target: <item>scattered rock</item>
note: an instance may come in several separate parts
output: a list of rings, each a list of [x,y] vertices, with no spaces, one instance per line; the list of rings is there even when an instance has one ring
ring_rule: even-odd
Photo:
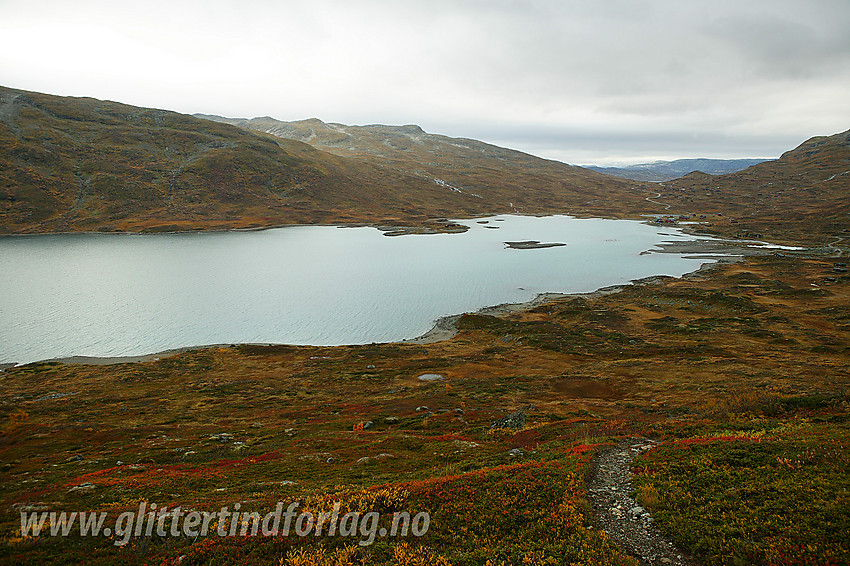
[[[220,433],[218,434],[211,434],[209,439],[221,442],[231,442],[234,437],[231,433]]]
[[[357,460],[355,464],[361,465],[390,458],[395,458],[395,456],[391,454],[387,453],[381,453],[376,456],[372,457],[363,457]]]
[[[89,482],[85,482],[78,485],[72,487],[68,489],[68,493],[76,492],[79,493],[85,493],[93,491],[96,487],[95,484]]]
[[[426,411],[430,410],[429,409],[427,406],[421,405],[423,406],[417,406],[416,409],[417,412]]]
[[[298,456],[299,461],[303,461],[312,460],[318,462],[323,462],[327,460],[331,456],[330,453],[324,452],[322,453],[306,454]]]
[[[503,428],[518,429],[524,427],[527,421],[526,413],[522,411],[518,411],[507,416],[501,418],[497,420],[491,425],[491,429]]]
[[[53,400],[62,398],[68,396],[76,395],[76,392],[70,393],[61,393],[55,392],[43,396],[38,398],[34,400],[36,402],[48,400]]]
[[[523,456],[524,454],[523,450],[519,449],[520,448],[515,448],[508,451],[508,453],[509,457],[514,458]]]
[[[82,460],[82,456],[78,454],[73,456],[72,456],[65,461],[69,462],[73,462]]]
[[[363,426],[363,429],[366,430],[373,428],[374,428],[375,425],[373,421],[369,420],[370,421],[365,422]]]
[[[424,382],[436,381],[440,381],[446,379],[440,374],[430,373],[426,373],[418,376],[417,377],[418,380]]]

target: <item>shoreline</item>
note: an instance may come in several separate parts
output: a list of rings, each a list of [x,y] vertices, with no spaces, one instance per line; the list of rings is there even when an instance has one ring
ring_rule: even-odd
[[[702,223],[660,226],[650,220],[658,216],[657,214],[633,214],[618,216],[584,215],[580,212],[528,213],[520,213],[515,210],[506,212],[493,212],[474,214],[464,217],[436,217],[417,222],[404,223],[400,218],[395,221],[363,221],[300,223],[289,223],[248,227],[212,228],[203,228],[179,230],[114,230],[110,231],[88,230],[49,232],[34,232],[0,233],[0,238],[5,237],[76,235],[126,235],[193,234],[239,232],[255,232],[285,228],[308,226],[350,228],[371,227],[392,236],[405,235],[423,235],[445,233],[462,233],[450,231],[426,231],[440,224],[453,224],[466,221],[472,221],[501,216],[524,216],[535,217],[564,216],[579,219],[625,220],[637,222],[660,228],[673,228],[694,236],[703,237],[717,237],[712,235],[700,234],[690,229],[698,227]]]
[[[532,309],[553,300],[571,297],[584,298],[595,298],[618,292],[632,285],[643,285],[656,283],[674,276],[654,275],[633,280],[628,283],[605,286],[590,292],[568,293],[544,292],[525,302],[501,304],[483,307],[474,311],[443,316],[436,319],[431,329],[416,337],[391,341],[383,344],[398,344],[425,345],[448,340],[457,335],[456,321],[464,314],[484,314],[494,316],[503,316]],[[744,257],[774,253],[776,249],[755,247],[717,240],[690,240],[681,242],[664,242],[643,253],[669,253],[686,254],[692,258],[706,260],[696,270],[683,274],[683,278],[693,274],[713,269],[719,266],[742,261]],[[46,359],[24,363],[0,363],[0,373],[11,368],[33,364],[50,363],[59,363],[67,365],[113,365],[154,361],[182,353],[213,348],[228,348],[240,345],[266,346],[289,345],[281,343],[220,343],[179,347],[152,353],[122,356],[89,356],[79,355]],[[346,346],[351,344],[340,344],[332,347]],[[308,347],[321,347],[308,345],[293,345]]]
[[[299,227],[323,227],[354,228],[369,227],[374,228],[381,232],[405,232],[405,234],[389,234],[393,236],[400,235],[422,235],[446,233],[458,233],[450,230],[444,232],[432,230],[436,226],[464,221],[473,221],[483,218],[516,214],[511,212],[503,213],[494,212],[469,217],[452,219],[444,217],[430,218],[418,223],[413,222],[408,224],[373,221],[330,222],[308,223],[289,223],[270,225],[246,227],[216,228],[203,228],[180,230],[112,230],[108,231],[90,230],[47,232],[34,232],[0,233],[0,237],[64,236],[73,235],[131,235],[135,236],[194,234],[238,232],[258,232],[277,229]],[[545,215],[520,215],[524,216],[552,216],[557,215],[574,216],[566,213]]]
[[[432,329],[415,338],[398,341],[392,343],[411,344],[429,344],[451,339],[458,333],[456,323],[463,314],[480,314],[500,317],[529,310],[555,300],[567,298],[583,298],[592,299],[620,292],[633,285],[645,285],[658,283],[670,278],[676,279],[676,277],[663,275],[654,275],[632,280],[628,283],[605,286],[590,292],[564,293],[547,292],[541,293],[529,301],[514,303],[505,303],[485,307],[466,313],[449,315],[438,318]],[[711,262],[702,263],[699,268],[693,271],[683,274],[681,279],[697,273],[711,270],[723,265],[741,262],[746,255],[761,255],[751,253],[722,256],[709,255],[699,256],[694,256],[694,259],[715,260]],[[677,251],[665,251],[655,253],[681,253]]]

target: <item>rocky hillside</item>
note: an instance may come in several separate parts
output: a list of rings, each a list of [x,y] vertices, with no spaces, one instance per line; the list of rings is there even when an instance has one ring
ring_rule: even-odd
[[[314,149],[307,144],[248,132],[235,127],[172,112],[137,107],[85,98],[66,98],[0,88],[0,232],[50,232],[74,230],[161,230],[265,226],[283,223],[375,220],[414,213],[438,200],[447,212],[466,212],[473,197],[455,194],[411,175],[398,175]]]
[[[700,211],[709,215],[712,225],[709,229],[722,234],[825,245],[829,243],[845,247],[850,241],[850,130],[835,135],[814,137],[782,155],[780,159],[761,163],[739,172],[720,176],[693,173],[672,182],[654,185],[660,195],[652,200],[670,205],[669,212]]]
[[[604,213],[599,204],[612,198],[638,211],[641,199],[627,184],[595,173],[470,140],[447,140],[438,144],[421,141],[430,137],[414,127],[375,127],[376,140],[382,128],[387,133],[378,146],[387,148],[366,160],[357,152],[333,146],[329,137],[346,135],[330,127],[316,128],[301,138],[327,136],[328,144],[318,148],[300,141],[177,113],[85,98],[60,97],[0,87],[0,233],[54,232],[84,230],[174,230],[258,227],[294,223],[360,222],[422,224],[435,217],[460,216],[514,211]]]
[[[635,191],[630,183],[588,170],[471,139],[450,137],[428,133],[415,125],[394,126],[384,125],[351,126],[314,119],[288,122],[268,117],[245,119],[196,114],[195,116],[238,126],[245,129],[305,143],[338,156],[353,159],[389,170],[423,179],[449,191],[478,198],[482,211],[514,211],[530,213],[570,212],[576,214],[622,214],[642,212],[645,204],[643,191]]]

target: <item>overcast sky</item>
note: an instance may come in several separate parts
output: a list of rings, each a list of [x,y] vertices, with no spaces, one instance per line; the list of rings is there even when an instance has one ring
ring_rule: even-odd
[[[0,0],[0,84],[25,90],[109,99],[141,106],[242,117],[269,115],[286,121],[312,117],[349,124],[419,124],[428,132],[475,138],[571,163],[637,162],[686,157],[774,157],[812,136],[850,130],[850,0],[374,0],[236,1]]]

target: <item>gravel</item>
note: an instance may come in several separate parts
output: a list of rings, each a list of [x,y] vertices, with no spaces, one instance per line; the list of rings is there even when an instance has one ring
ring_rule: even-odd
[[[594,510],[594,527],[604,531],[624,550],[638,559],[645,565],[661,565],[696,566],[696,562],[677,549],[654,525],[652,516],[630,496],[632,488],[630,467],[635,458],[641,453],[654,447],[658,443],[645,439],[630,439],[600,452],[594,462],[588,486],[588,496]]]

